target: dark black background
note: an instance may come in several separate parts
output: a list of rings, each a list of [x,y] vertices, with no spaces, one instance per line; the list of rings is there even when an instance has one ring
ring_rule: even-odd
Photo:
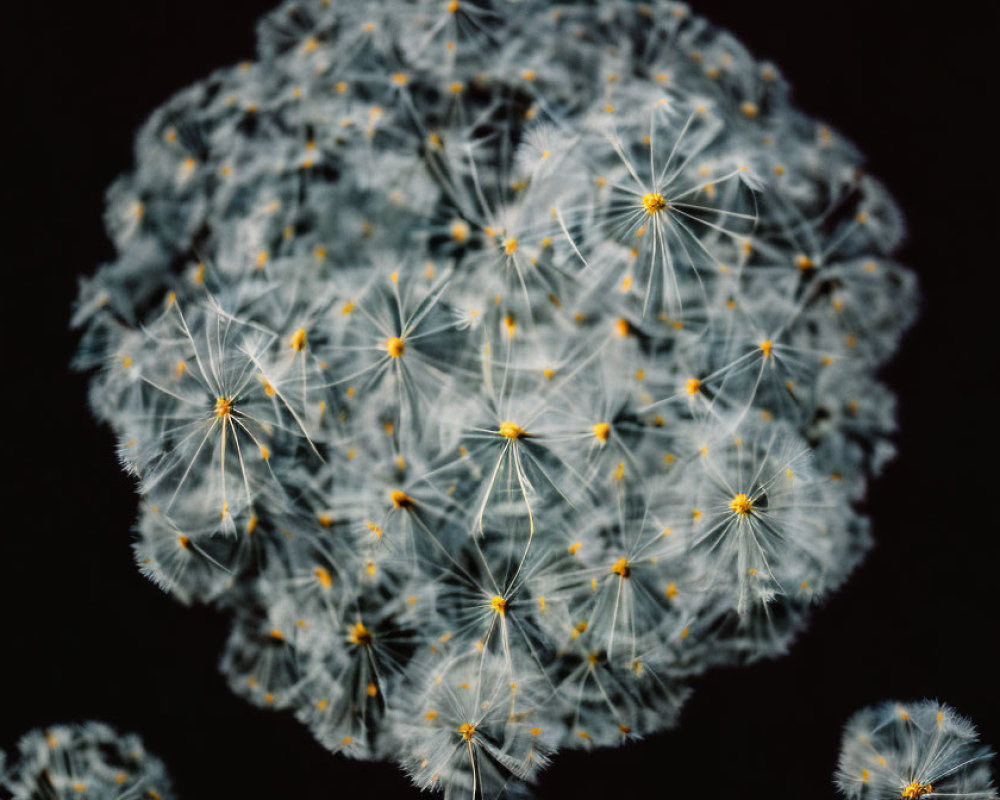
[[[872,491],[869,505],[878,546],[843,591],[826,602],[789,657],[741,670],[720,670],[700,680],[678,728],[621,750],[560,754],[540,782],[540,798],[660,797],[830,798],[841,727],[853,710],[881,699],[939,697],[975,719],[988,742],[1000,747],[997,669],[1000,481],[997,438],[998,200],[996,51],[999,28],[995,4],[939,3],[918,12],[916,3],[862,0],[819,3],[802,0],[701,0],[695,8],[783,67],[800,105],[855,140],[904,207],[912,233],[901,257],[919,273],[925,297],[923,317],[885,377],[900,395],[900,456]],[[101,223],[103,189],[132,162],[132,136],[144,117],[172,93],[220,66],[254,55],[254,20],[273,4],[267,0],[107,0],[4,4],[3,133],[14,138],[0,150],[4,210],[0,217],[2,320],[0,463],[6,472],[0,513],[0,747],[10,752],[20,734],[37,725],[97,718],[136,732],[166,761],[182,798],[259,798],[416,797],[394,766],[351,762],[327,754],[292,717],[254,709],[230,693],[216,668],[228,621],[206,608],[183,608],[140,577],[132,564],[129,531],[137,507],[130,482],[117,468],[111,436],[89,418],[83,378],[67,371],[75,340],[66,329],[76,278],[113,254]]]

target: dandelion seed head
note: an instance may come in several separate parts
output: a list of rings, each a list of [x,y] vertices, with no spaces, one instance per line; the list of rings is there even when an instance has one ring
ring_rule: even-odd
[[[146,751],[140,737],[132,733],[118,733],[104,723],[91,721],[82,724],[56,725],[43,729],[35,729],[22,736],[18,744],[17,758],[6,765],[0,752],[0,790],[5,797],[20,798],[49,796],[70,797],[107,797],[142,796],[157,800],[173,800],[176,796],[162,760]]]
[[[975,726],[947,705],[936,701],[924,700],[910,703],[886,702],[857,712],[847,723],[844,730],[835,782],[842,795],[850,800],[922,800],[927,797],[944,796],[967,800],[998,797],[989,767],[994,753],[980,742]]]
[[[675,724],[691,676],[709,667],[780,655],[807,622],[809,606],[841,585],[869,545],[868,526],[857,505],[893,451],[893,395],[874,378],[916,313],[916,281],[892,256],[905,230],[896,206],[847,141],[793,109],[781,74],[677,2],[608,0],[593,3],[297,0],[284,3],[259,23],[259,58],[188,87],[155,112],[138,136],[136,168],[109,189],[106,225],[118,255],[82,284],[72,323],[82,332],[77,366],[92,371],[91,406],[114,430],[120,462],[136,479],[141,501],[134,551],[141,573],[184,602],[217,602],[234,617],[221,667],[234,691],[259,706],[294,713],[326,748],[353,757],[395,760],[419,787],[485,797],[534,778],[557,748],[614,746]]]

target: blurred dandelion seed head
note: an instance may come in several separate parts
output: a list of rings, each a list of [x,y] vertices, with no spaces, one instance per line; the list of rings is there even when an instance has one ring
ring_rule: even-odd
[[[18,743],[18,756],[5,772],[3,753],[0,751],[0,795],[17,800],[30,800],[41,797],[83,797],[106,798],[143,797],[153,800],[171,800],[176,796],[162,761],[146,751],[140,738],[133,733],[119,734],[104,723],[88,722],[83,724],[55,726],[33,730],[23,736]]]
[[[857,712],[845,726],[835,783],[842,795],[850,800],[921,800],[926,797],[947,797],[962,800],[996,800],[997,793],[989,768],[995,753],[980,742],[975,726],[948,705],[930,700],[909,703],[887,702]]]

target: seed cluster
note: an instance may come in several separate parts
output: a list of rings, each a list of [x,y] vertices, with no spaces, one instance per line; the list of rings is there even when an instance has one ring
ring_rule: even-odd
[[[990,763],[994,755],[987,746],[981,744],[974,724],[946,704],[928,700],[913,703],[887,702],[857,712],[845,726],[836,780],[840,793],[850,800],[920,800],[933,797],[946,797],[961,800],[995,800],[998,795],[990,774]]]
[[[853,506],[892,452],[893,397],[874,377],[916,312],[915,280],[890,259],[904,232],[896,207],[847,141],[792,108],[782,76],[679,3],[471,0],[288,1],[260,22],[258,60],[216,72],[158,108],[138,136],[136,169],[109,190],[107,222],[118,256],[82,283],[73,323],[83,330],[78,365],[93,371],[92,407],[113,429],[142,499],[135,552],[142,573],[184,602],[215,602],[234,616],[222,667],[235,690],[259,705],[292,710],[332,751],[398,761],[419,787],[488,794],[512,781],[530,780],[556,748],[615,745],[674,724],[692,676],[710,667],[780,654],[805,623],[808,607],[843,582],[868,546],[867,521]]]
[[[142,740],[134,733],[119,734],[107,725],[98,721],[74,725],[60,725],[30,731],[18,741],[18,757],[5,771],[4,754],[0,751],[0,797],[16,800],[35,800],[39,798],[94,798],[98,800],[124,800],[128,798],[141,798],[145,800],[172,800],[176,797],[162,761],[145,751]]]

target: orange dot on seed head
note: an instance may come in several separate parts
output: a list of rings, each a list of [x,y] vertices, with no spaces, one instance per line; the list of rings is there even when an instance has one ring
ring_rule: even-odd
[[[526,430],[514,422],[508,421],[501,422],[499,429],[499,434],[504,437],[513,440],[520,439],[526,435]]]
[[[653,215],[663,210],[667,204],[665,199],[661,193],[655,192],[645,193],[642,199],[642,205],[648,214]]]
[[[416,505],[415,501],[403,491],[398,489],[390,492],[390,499],[395,508],[400,509],[411,508]]]
[[[232,400],[233,399],[221,396],[217,398],[214,409],[215,415],[218,418],[228,418],[232,412]]]
[[[738,493],[733,499],[730,504],[730,509],[735,513],[744,516],[750,513],[753,509],[753,501],[744,493]]]
[[[601,422],[594,425],[592,429],[595,437],[602,443],[604,443],[608,440],[610,431],[610,425],[605,422]]]
[[[358,645],[367,645],[372,643],[372,634],[360,620],[350,627],[348,638],[351,643]]]
[[[613,564],[611,568],[611,572],[618,575],[623,578],[631,578],[631,565],[623,555],[622,557]]]
[[[390,337],[386,342],[386,350],[392,358],[398,358],[405,353],[405,342],[399,337]]]
[[[322,587],[327,589],[331,587],[332,581],[329,571],[322,567],[314,568],[314,572],[318,580]]]

